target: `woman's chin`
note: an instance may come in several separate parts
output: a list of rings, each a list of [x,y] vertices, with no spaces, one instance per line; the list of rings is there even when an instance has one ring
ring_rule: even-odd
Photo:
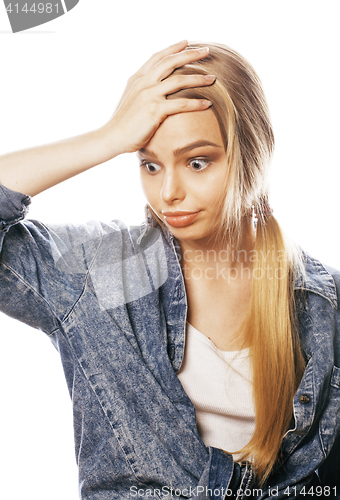
[[[167,224],[166,225],[170,232],[177,240],[190,243],[188,242],[194,243],[194,242],[200,246],[204,246],[208,241],[212,239],[213,233],[211,230],[204,230],[198,227],[194,224],[184,227],[173,227]]]

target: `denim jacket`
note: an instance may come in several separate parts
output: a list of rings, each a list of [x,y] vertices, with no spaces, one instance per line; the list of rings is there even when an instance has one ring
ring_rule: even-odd
[[[5,313],[45,332],[59,351],[70,395],[73,401],[76,456],[79,468],[80,492],[82,500],[122,500],[136,497],[209,499],[238,498],[290,498],[309,492],[310,496],[340,498],[340,320],[338,302],[340,273],[328,270],[316,260],[306,256],[306,274],[295,278],[300,337],[308,362],[301,383],[294,398],[294,419],[282,442],[282,464],[275,469],[264,487],[259,488],[251,465],[233,462],[232,456],[218,449],[205,446],[197,431],[195,411],[176,374],[183,359],[187,304],[176,239],[149,217],[141,227],[127,228],[120,220],[107,224],[95,222],[77,226],[67,225],[48,227],[36,221],[22,221],[30,201],[29,197],[0,186],[1,257],[0,262],[0,305]]]

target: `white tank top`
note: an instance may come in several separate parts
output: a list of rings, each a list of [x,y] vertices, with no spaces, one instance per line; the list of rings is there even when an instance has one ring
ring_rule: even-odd
[[[239,351],[220,351],[211,340],[187,322],[186,342],[183,363],[177,374],[184,389],[193,403],[196,411],[197,425],[198,432],[206,446],[212,446],[233,453],[239,450],[249,442],[254,432],[255,422],[255,413],[252,395],[252,375],[248,349],[243,349]],[[238,459],[235,454],[234,459]]]

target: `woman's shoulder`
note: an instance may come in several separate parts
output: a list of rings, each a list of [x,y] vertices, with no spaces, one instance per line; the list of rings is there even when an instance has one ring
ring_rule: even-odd
[[[338,308],[339,304],[340,290],[340,270],[337,269],[322,262],[305,251],[301,251],[301,258],[294,277],[294,290],[302,290],[314,293],[325,298],[332,303],[333,307]]]

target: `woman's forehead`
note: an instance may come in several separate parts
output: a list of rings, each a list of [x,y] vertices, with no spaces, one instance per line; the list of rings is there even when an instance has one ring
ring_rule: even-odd
[[[167,117],[157,130],[144,149],[159,152],[169,148],[173,151],[183,149],[189,144],[197,142],[209,142],[217,147],[224,146],[222,137],[219,125],[214,113],[210,110],[182,113]]]

